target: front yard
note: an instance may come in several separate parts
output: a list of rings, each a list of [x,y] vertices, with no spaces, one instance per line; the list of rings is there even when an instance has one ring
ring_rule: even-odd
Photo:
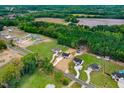
[[[80,72],[81,74],[80,79],[87,81],[85,80],[87,80],[87,76],[85,72],[83,71],[86,70],[89,65],[95,63],[100,65],[101,66],[101,70],[98,72],[91,72],[91,82],[89,82],[93,84],[97,87],[110,87],[108,88],[116,87],[114,88],[118,87],[117,83],[110,77],[112,76],[108,76],[111,75],[112,72],[124,69],[124,67],[117,64],[113,63],[109,61],[106,61],[102,59],[97,59],[96,56],[88,53],[86,53],[81,56],[77,56],[80,58],[84,60],[83,68]],[[71,66],[70,68],[71,72],[75,74],[73,67],[74,65],[72,61],[70,65]],[[106,72],[107,74],[105,74]],[[107,75],[108,73],[109,75]]]

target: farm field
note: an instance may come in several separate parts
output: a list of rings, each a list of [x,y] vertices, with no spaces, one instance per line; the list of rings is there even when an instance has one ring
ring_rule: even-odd
[[[54,48],[59,48],[63,50],[64,51],[65,51],[69,48],[68,47],[57,44],[57,41],[56,40],[52,40],[49,42],[45,42],[35,45],[34,45],[27,47],[28,49],[34,52],[39,54],[40,56],[44,58],[49,58],[47,59],[51,60],[53,53],[51,50]]]
[[[36,18],[35,21],[37,22],[41,21],[45,22],[54,23],[67,25],[67,23],[63,20],[65,19],[55,18]]]
[[[114,87],[118,87],[117,83],[111,78],[112,77],[106,74],[104,74],[107,73],[111,75],[111,73],[115,71],[122,70],[124,69],[124,67],[117,64],[113,63],[109,61],[106,61],[102,59],[97,59],[96,56],[93,55],[88,53],[86,53],[81,56],[77,56],[80,58],[84,60],[83,68],[80,72],[81,74],[80,79],[87,81],[85,80],[87,80],[87,76],[85,72],[83,71],[86,70],[89,65],[95,63],[100,65],[101,66],[101,70],[98,72],[91,72],[91,84],[95,85],[97,87],[108,87],[112,88]],[[70,68],[71,72],[75,74],[75,72],[73,68],[72,67]],[[70,65],[70,66],[74,66],[73,61]],[[102,68],[106,67],[105,68],[105,69]],[[105,71],[105,73],[103,72]]]
[[[51,76],[53,75],[49,75],[44,72],[39,71],[35,71],[32,75],[28,75],[23,77],[20,82],[20,85],[17,87],[24,88],[45,88],[47,84],[54,84],[55,86],[61,88],[59,87],[64,87],[62,83],[60,82],[55,81],[55,79]]]
[[[99,25],[120,25],[124,24],[124,20],[122,19],[108,19],[94,18],[78,18],[79,22],[78,24],[81,25],[86,25],[91,27]]]

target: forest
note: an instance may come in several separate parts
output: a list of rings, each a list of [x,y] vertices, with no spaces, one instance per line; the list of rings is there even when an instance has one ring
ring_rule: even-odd
[[[59,44],[62,44],[70,47],[77,48],[81,46],[79,45],[84,45],[88,47],[90,50],[90,52],[104,56],[109,56],[113,59],[117,60],[124,61],[124,25],[120,25],[106,26],[108,25],[102,26],[96,26],[91,28],[87,26],[80,26],[75,24],[65,25],[57,24],[42,22],[33,22],[34,18],[39,17],[59,17],[63,18],[64,17],[66,21],[74,23],[78,22],[78,20],[76,20],[76,17],[70,16],[67,14],[73,13],[82,13],[87,12],[87,14],[91,13],[93,14],[104,15],[109,17],[110,14],[112,18],[114,16],[112,15],[119,17],[119,15],[123,16],[123,11],[120,10],[124,8],[123,6],[74,6],[59,6],[61,7],[55,6],[18,6],[18,8],[34,10],[35,9],[40,12],[26,14],[26,16],[21,17],[17,16],[15,20],[4,19],[0,21],[1,26],[2,25],[11,26],[17,26],[21,29],[27,32],[34,33],[42,34],[57,39]],[[48,14],[48,10],[50,10],[49,12]],[[60,14],[63,13],[63,15]],[[57,11],[59,12],[54,12]],[[62,13],[57,13],[60,12]],[[79,12],[78,10],[79,8]]]
[[[70,5],[66,6],[68,5],[60,5],[62,6],[53,5],[55,6],[51,5],[52,6],[45,5],[39,6],[41,5],[34,6],[36,5],[32,6],[28,5],[28,6],[25,5],[21,6],[17,5],[19,6],[11,6],[3,5],[5,6],[0,6],[0,14],[1,16],[14,13],[23,13],[21,14],[27,13],[31,13],[31,15],[37,17],[35,16],[40,17],[56,17],[63,18],[69,16],[73,14],[86,14],[84,15],[78,16],[76,17],[82,17],[80,18],[86,17],[93,18],[91,17],[96,18],[120,18],[120,19],[124,18],[124,6],[122,5],[114,6],[116,5],[111,6],[107,5],[100,5],[92,6],[94,5],[88,6],[84,5],[82,6],[80,5],[76,6]],[[89,16],[90,15],[95,15],[93,16]],[[87,15],[88,16],[84,16],[86,15]]]

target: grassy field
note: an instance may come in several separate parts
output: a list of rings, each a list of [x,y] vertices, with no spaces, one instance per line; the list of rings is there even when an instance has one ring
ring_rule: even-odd
[[[67,25],[67,22],[64,21],[64,19],[56,18],[37,18],[33,21],[39,22],[40,21],[52,23],[61,24]]]
[[[70,87],[73,88],[81,88],[81,85],[76,82]]]
[[[35,71],[33,75],[29,75],[25,76],[21,79],[20,84],[18,87],[23,88],[45,88],[47,84],[54,84],[57,88],[64,87],[62,83],[60,82],[56,82],[54,78],[52,76],[45,73],[44,72],[36,71],[36,73]]]
[[[68,48],[64,46],[57,44],[57,41],[55,40],[53,40],[49,42],[44,42],[39,44],[28,47],[28,49],[29,49],[34,52],[39,54],[39,56],[40,54],[42,58],[49,58],[47,59],[51,60],[53,53],[51,50],[54,48],[59,48],[63,50],[64,51],[66,51]]]
[[[105,66],[105,72],[109,74],[113,73],[112,72],[124,69],[124,67],[113,63],[108,61],[106,61],[102,59],[97,59],[94,55],[86,53],[87,54],[84,54],[81,56],[78,57],[82,59],[85,61],[83,65],[83,70],[82,68],[80,79],[85,80],[87,80],[87,76],[85,72],[83,71],[86,70],[89,65],[95,63],[99,64],[102,68],[99,72],[92,72],[91,75],[91,83],[95,85],[97,86],[95,87],[110,87],[108,88],[118,87],[116,82],[111,78],[112,77],[106,74],[104,74],[104,69],[103,69]],[[73,65],[73,62],[70,64]],[[73,73],[73,70],[72,71]]]

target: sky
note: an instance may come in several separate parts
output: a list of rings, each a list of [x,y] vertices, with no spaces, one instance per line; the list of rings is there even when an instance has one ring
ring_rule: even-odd
[[[124,6],[124,0],[0,0],[0,5],[35,5],[33,4],[38,5],[122,5],[123,4]]]

